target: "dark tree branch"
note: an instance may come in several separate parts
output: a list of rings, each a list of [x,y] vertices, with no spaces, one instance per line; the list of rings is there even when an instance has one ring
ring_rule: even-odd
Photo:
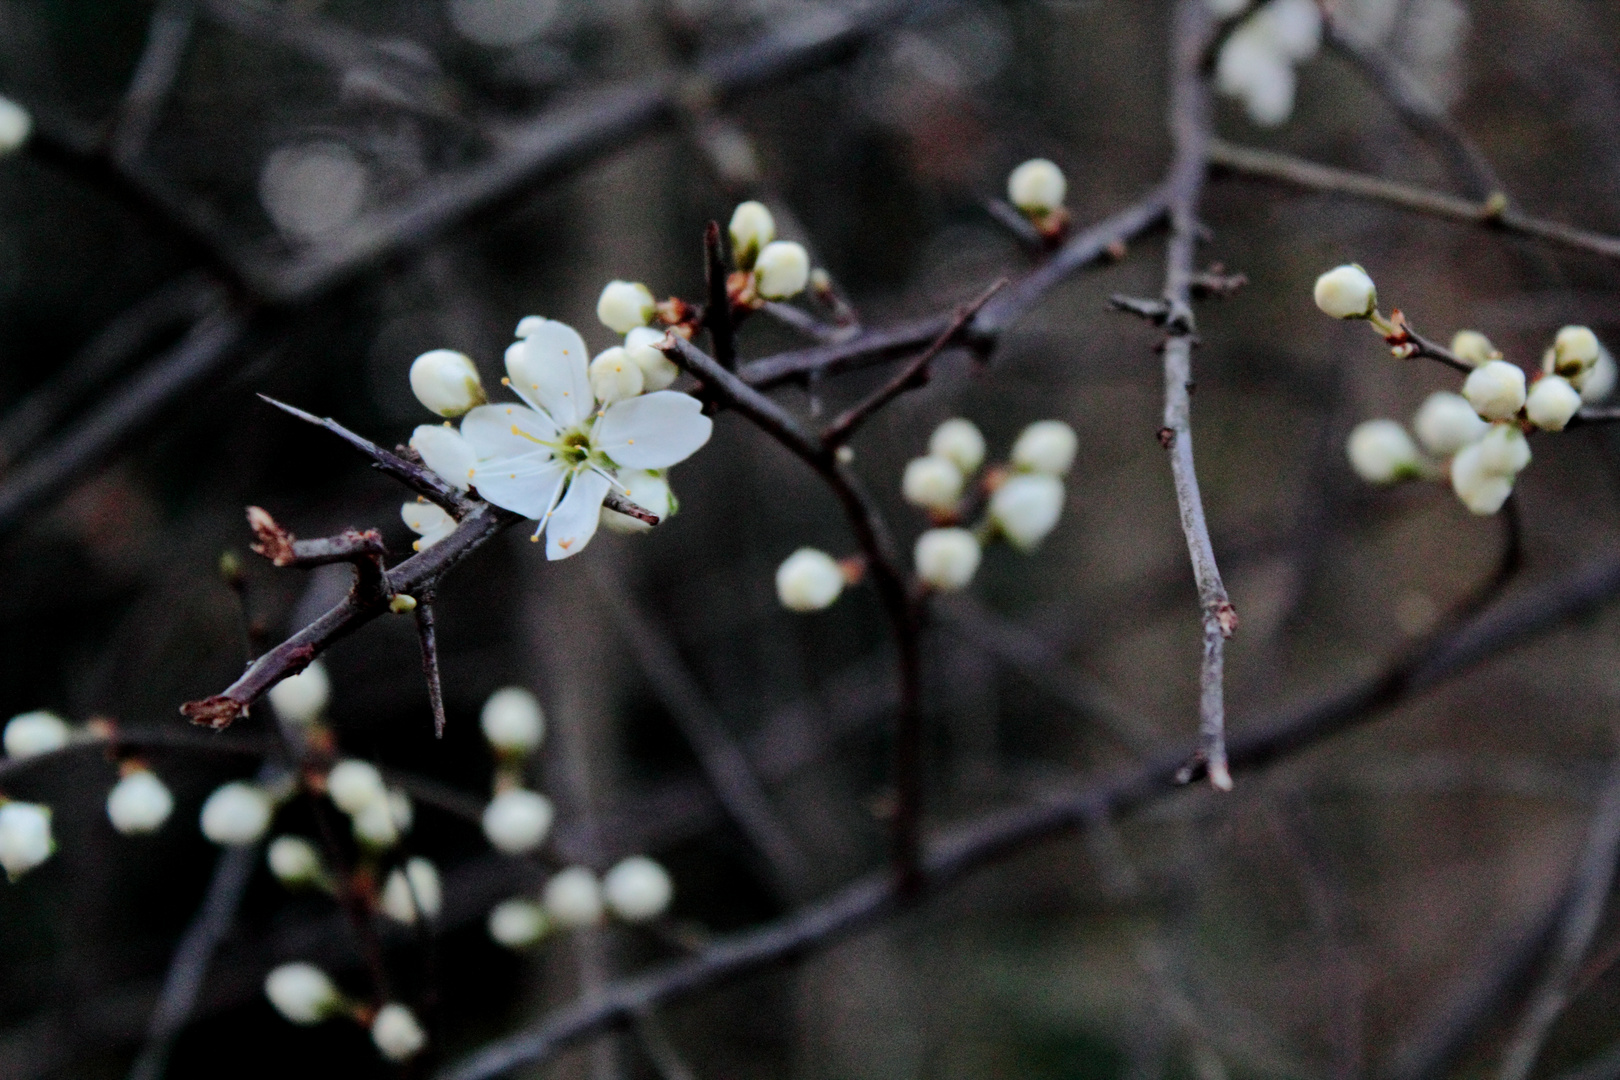
[[[711,337],[716,360],[728,370],[735,370],[737,362],[728,282],[729,274],[727,253],[719,224],[711,220],[706,226],[704,240],[707,295],[704,309],[703,322]]]
[[[435,738],[443,739],[446,720],[436,634],[435,607],[436,595],[432,589],[427,589],[414,598],[416,603],[414,611],[422,655],[422,664],[429,695],[430,706],[434,717]]]
[[[145,47],[114,118],[107,142],[107,151],[113,160],[126,165],[140,157],[173,89],[190,40],[196,13],[195,0],[160,0],[149,21]]]

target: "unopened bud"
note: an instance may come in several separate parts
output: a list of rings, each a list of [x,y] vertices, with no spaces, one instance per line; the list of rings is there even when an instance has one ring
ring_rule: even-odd
[[[1011,455],[1012,463],[1021,469],[1047,473],[1054,476],[1065,476],[1071,467],[1078,448],[1077,435],[1067,423],[1055,420],[1043,420],[1028,425],[1015,441]]]
[[[974,474],[982,464],[985,454],[985,440],[978,428],[967,419],[954,418],[945,421],[938,426],[931,435],[928,445],[929,454],[947,459],[957,466],[964,477]]]
[[[596,309],[599,320],[606,326],[620,334],[626,334],[634,328],[646,326],[653,317],[656,309],[656,303],[649,289],[641,283],[616,280],[607,283],[600,295]]]
[[[580,928],[594,925],[602,920],[604,905],[601,888],[595,875],[585,866],[573,866],[560,871],[547,882],[543,894],[543,906],[552,922],[562,928]]]
[[[1545,375],[1528,390],[1525,408],[1528,419],[1537,426],[1550,431],[1561,431],[1580,409],[1582,402],[1581,395],[1568,380],[1558,375]]]
[[[493,692],[483,706],[480,718],[481,729],[493,748],[504,754],[525,755],[532,753],[540,746],[544,735],[544,715],[538,699],[528,690],[521,687],[504,687]]]
[[[602,880],[602,894],[609,909],[619,918],[632,923],[647,922],[663,914],[670,904],[673,894],[673,884],[667,871],[657,862],[644,856],[632,856],[622,860],[609,870]]]
[[[964,483],[963,473],[953,462],[943,457],[929,455],[909,461],[902,475],[902,493],[907,502],[922,508],[944,512],[952,510],[960,498]]]
[[[1007,184],[1008,199],[1016,207],[1030,215],[1043,215],[1063,206],[1067,188],[1066,180],[1060,168],[1049,160],[1038,158],[1023,162],[1009,173]]]
[[[809,255],[805,248],[798,243],[787,241],[776,241],[766,245],[761,251],[754,266],[758,293],[767,299],[784,300],[792,297],[803,291],[808,281],[810,268]]]
[[[775,578],[778,597],[784,607],[797,612],[809,612],[823,609],[831,605],[841,593],[846,583],[844,572],[831,556],[817,549],[806,547],[797,550],[779,565]]]
[[[34,803],[11,801],[0,805],[0,866],[10,879],[14,880],[47,860],[56,849],[51,830],[51,811],[48,806]]]
[[[1464,383],[1462,394],[1483,418],[1494,421],[1511,419],[1524,405],[1526,398],[1526,379],[1522,369],[1511,363],[1494,359],[1482,365],[1469,374]]]
[[[1547,366],[1549,373],[1570,377],[1580,375],[1592,367],[1598,360],[1600,345],[1594,333],[1586,326],[1564,326],[1557,334]]]
[[[172,813],[174,802],[171,792],[155,774],[145,768],[135,768],[123,775],[107,795],[106,806],[109,819],[116,830],[125,835],[149,834],[159,829]]]
[[[297,886],[307,884],[317,880],[323,871],[320,855],[314,845],[304,838],[288,835],[278,837],[269,844],[266,854],[267,862],[272,873],[284,886]]]
[[[520,949],[531,945],[542,938],[551,928],[543,908],[535,901],[523,899],[509,899],[498,904],[490,911],[487,921],[487,930],[493,941],[509,949]]]
[[[271,820],[273,808],[269,795],[262,787],[246,782],[231,782],[218,787],[204,803],[200,815],[200,826],[205,837],[214,843],[226,846],[243,846],[254,843],[264,834]]]
[[[443,907],[443,894],[439,875],[433,864],[425,858],[413,857],[402,867],[392,871],[383,888],[380,907],[384,914],[398,922],[408,925],[414,924],[422,915],[431,920],[437,918]]]
[[[736,265],[744,270],[752,268],[761,250],[775,240],[776,232],[774,219],[769,210],[762,203],[751,200],[738,204],[728,224]]]
[[[341,810],[350,815],[356,814],[373,803],[385,800],[388,793],[379,770],[369,762],[352,758],[339,761],[329,771],[326,781],[327,793],[334,804]]]
[[[1500,360],[1502,355],[1484,334],[1475,330],[1460,330],[1454,335],[1451,345],[1451,352],[1464,362],[1476,367],[1493,360]]]
[[[1385,484],[1422,475],[1422,459],[1415,443],[1399,423],[1388,419],[1376,419],[1360,423],[1353,430],[1347,442],[1348,457],[1356,473],[1369,483]]]
[[[1439,457],[1449,457],[1481,437],[1488,430],[1489,424],[1481,418],[1467,399],[1456,393],[1440,391],[1432,394],[1425,400],[1413,420],[1413,427],[1426,450]]]
[[[296,1024],[309,1025],[317,1023],[333,1013],[340,1003],[341,999],[332,981],[322,970],[309,963],[298,962],[280,965],[270,972],[264,984],[264,991],[273,1006],[288,1020]]]
[[[15,151],[26,143],[33,129],[33,119],[28,110],[10,98],[0,96],[0,158]]]
[[[1482,516],[1496,514],[1512,492],[1513,482],[1511,478],[1485,468],[1481,460],[1481,445],[1477,443],[1463,449],[1453,459],[1451,465],[1451,480],[1454,491],[1471,513]]]
[[[57,715],[47,710],[35,710],[14,716],[8,722],[0,739],[7,754],[13,758],[24,758],[55,751],[67,746],[71,736],[70,726]]]
[[[666,337],[666,333],[651,327],[636,327],[626,335],[624,348],[634,362],[641,369],[644,391],[651,392],[666,389],[675,382],[681,371],[658,346]]]
[[[486,401],[477,369],[469,357],[453,350],[439,349],[422,354],[412,364],[409,377],[413,392],[421,403],[431,411],[446,418],[457,417]]]
[[[1377,299],[1375,285],[1366,271],[1356,264],[1345,264],[1320,275],[1315,284],[1314,297],[1318,308],[1332,317],[1344,319],[1366,319],[1377,309]]]
[[[1057,478],[1047,473],[1032,472],[1015,475],[1007,480],[992,494],[989,505],[989,516],[1005,537],[1016,547],[1026,552],[1034,549],[1054,528],[1061,514],[1064,498],[1063,484]]]
[[[919,536],[914,549],[914,567],[919,579],[935,589],[942,591],[956,591],[970,583],[978,568],[982,555],[980,543],[971,531],[960,528],[940,528],[926,531]]]
[[[486,807],[482,816],[483,831],[492,846],[508,854],[523,854],[539,847],[548,833],[554,818],[554,809],[549,799],[539,793],[520,788],[511,788],[497,794]]]
[[[420,1052],[426,1043],[426,1036],[414,1013],[405,1005],[391,1001],[379,1009],[372,1023],[371,1033],[374,1044],[386,1059],[397,1062],[408,1060]]]

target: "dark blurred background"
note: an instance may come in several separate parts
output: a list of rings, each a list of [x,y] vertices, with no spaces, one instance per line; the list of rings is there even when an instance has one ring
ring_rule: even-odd
[[[485,207],[251,315],[237,345],[127,435],[24,499],[15,484],[182,340],[186,318],[158,319],[133,350],[95,344],[122,313],[157,294],[182,309],[221,279],[241,302],[294,274],[327,239],[496,160],[537,125],[784,28],[836,17],[842,6],[755,0],[265,0],[123,1],[0,0],[0,90],[35,113],[37,143],[0,161],[0,715],[48,707],[71,719],[182,725],[178,703],[219,691],[241,670],[241,609],[216,569],[222,551],[247,555],[243,506],[261,504],[301,536],[374,525],[402,552],[401,492],[337,441],[258,402],[265,392],[393,445],[427,418],[408,390],[410,360],[434,346],[467,351],[492,386],[514,324],[530,312],[566,320],[604,348],[593,302],[610,277],[699,299],[702,226],[748,195],[765,199],[875,326],[948,308],[1031,258],[984,209],[1018,161],[1043,155],[1062,165],[1079,225],[1121,209],[1155,184],[1166,164],[1167,4],[1090,1],[925,3],[841,59],[579,151]],[[1120,824],[1036,846],[884,928],[667,1012],[664,1022],[699,1078],[1396,1076],[1560,902],[1616,745],[1616,616],[1612,611],[1550,634],[1220,796],[1191,788]],[[574,998],[585,974],[633,971],[704,937],[788,911],[882,860],[890,657],[875,600],[860,589],[814,617],[780,610],[771,574],[796,546],[853,550],[835,504],[811,473],[734,417],[721,416],[712,446],[673,474],[682,513],[649,536],[600,536],[584,557],[549,565],[516,529],[446,580],[439,627],[450,728],[436,742],[409,622],[384,619],[332,651],[333,717],[344,748],[482,797],[491,767],[476,715],[489,691],[514,682],[537,691],[552,726],[536,782],[561,805],[559,856],[603,869],[627,852],[655,854],[675,877],[677,940],[618,927],[516,956],[489,943],[483,912],[534,874],[492,856],[474,826],[420,804],[410,843],[445,872],[449,907],[430,955],[405,933],[391,938],[391,970],[431,1017],[436,1052],[452,1057]],[[1206,198],[1207,256],[1249,276],[1248,288],[1202,310],[1193,429],[1215,544],[1244,625],[1229,647],[1228,706],[1234,729],[1366,676],[1492,573],[1503,532],[1439,488],[1367,489],[1343,461],[1349,427],[1373,415],[1405,417],[1450,374],[1393,361],[1361,327],[1330,323],[1310,303],[1313,276],[1351,258],[1373,271],[1384,299],[1439,337],[1469,325],[1531,362],[1566,321],[1620,345],[1616,264],[1366,203],[1217,177]],[[1163,246],[1156,236],[1060,287],[1007,335],[986,371],[957,356],[859,437],[857,466],[909,543],[924,524],[898,498],[898,473],[941,418],[969,416],[1000,455],[1028,421],[1056,416],[1082,434],[1063,523],[1037,554],[992,550],[970,594],[943,602],[927,636],[930,818],[947,823],[1194,740],[1198,612],[1158,429],[1162,387],[1152,328],[1106,310],[1109,293],[1156,294]],[[116,768],[92,752],[9,780],[5,794],[53,806],[58,855],[0,893],[0,1078],[122,1077],[138,1049],[176,938],[195,912],[217,855],[194,827],[201,798],[253,760],[173,749],[150,754],[179,808],[154,838],[116,836],[102,807]],[[1406,65],[1484,148],[1520,205],[1549,218],[1620,233],[1620,6],[1588,0],[1339,0],[1342,19]],[[357,989],[364,984],[332,904],[289,895],[261,868],[171,1060],[168,1076],[389,1075],[360,1030],[344,1023],[293,1029],[258,990],[272,963],[316,958]],[[625,639],[623,600],[673,644],[730,730],[750,750],[810,875],[787,888],[715,809],[688,748]],[[1451,191],[1455,178],[1339,55],[1303,63],[1294,117],[1269,131],[1222,102],[1222,137]],[[1519,488],[1530,582],[1620,547],[1620,447],[1603,428],[1541,440]],[[1605,920],[1583,990],[1553,1030],[1538,1076],[1616,1059],[1620,975],[1599,962],[1620,936]],[[342,575],[280,571],[247,562],[248,610],[277,636],[319,612],[345,586]],[[187,28],[158,106],[129,120],[131,76],[163,18]],[[533,1075],[654,1076],[636,1042],[616,1034]],[[1477,1024],[1453,1070],[1494,1074],[1511,1009]],[[756,318],[740,338],[747,359],[801,344],[787,329]],[[877,384],[877,372],[826,381],[816,394],[832,410]]]

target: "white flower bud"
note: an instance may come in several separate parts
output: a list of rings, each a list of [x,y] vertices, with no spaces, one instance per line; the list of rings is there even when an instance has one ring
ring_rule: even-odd
[[[1282,57],[1295,62],[1307,60],[1314,56],[1320,47],[1322,24],[1321,12],[1316,0],[1272,0],[1255,13],[1246,29],[1250,29],[1273,47]]]
[[[318,719],[329,703],[331,687],[329,675],[321,661],[314,660],[300,672],[284,679],[270,688],[267,696],[279,719],[285,723],[297,725],[306,725]]]
[[[629,355],[626,349],[620,346],[614,346],[603,351],[589,364],[589,379],[593,393],[600,404],[605,405],[637,396],[642,392],[644,384],[642,370]]]
[[[329,772],[326,780],[327,792],[333,803],[347,814],[354,815],[372,804],[386,799],[388,792],[379,770],[369,762],[358,759],[343,759],[335,764]]]
[[[1451,478],[1454,491],[1470,512],[1482,516],[1495,515],[1512,492],[1513,482],[1511,478],[1489,470],[1483,467],[1481,443],[1476,443],[1465,448],[1454,457],[1451,464]]]
[[[955,464],[964,477],[970,476],[978,470],[985,456],[985,440],[978,428],[967,419],[953,418],[943,422],[932,432],[928,445],[929,455],[945,458]]]
[[[486,738],[497,751],[517,755],[532,754],[540,745],[544,735],[544,718],[541,706],[534,694],[522,687],[504,687],[493,692],[483,706],[480,718],[481,728]]]
[[[824,552],[804,546],[791,554],[778,568],[775,579],[777,594],[782,605],[792,611],[809,612],[823,609],[831,605],[841,593],[846,583],[845,575],[837,562]]]
[[[525,948],[540,940],[551,928],[543,908],[535,901],[515,898],[498,903],[488,914],[487,929],[492,940],[504,947],[515,950]]]
[[[381,849],[390,847],[397,843],[401,835],[409,832],[414,819],[414,811],[409,799],[402,791],[387,791],[383,798],[368,803],[352,815],[352,832],[356,840],[369,847]]]
[[[620,334],[626,334],[634,328],[646,326],[656,313],[656,302],[650,290],[642,283],[614,280],[607,284],[600,295],[596,309],[599,320],[606,326]]]
[[[1223,45],[1217,59],[1216,82],[1222,94],[1244,101],[1249,118],[1260,127],[1275,127],[1287,120],[1293,109],[1297,80],[1291,63],[1266,36],[1249,24],[1234,32]]]
[[[919,536],[914,549],[914,565],[918,578],[933,588],[943,591],[959,590],[970,583],[978,568],[981,558],[981,545],[972,532],[961,528],[940,528],[926,531]]]
[[[381,906],[383,913],[398,922],[409,925],[416,922],[420,913],[431,920],[437,918],[442,910],[443,898],[440,877],[434,865],[426,858],[414,857],[406,862],[404,869],[396,868],[389,876],[382,891]]]
[[[1524,406],[1526,399],[1526,379],[1522,369],[1507,361],[1495,360],[1481,365],[1469,374],[1464,383],[1462,391],[1463,395],[1481,416],[1488,420],[1505,420],[1513,417]]]
[[[1320,275],[1315,284],[1314,297],[1318,308],[1332,317],[1344,319],[1360,319],[1369,317],[1377,308],[1376,286],[1370,277],[1358,264],[1345,264]]]
[[[1430,394],[1413,419],[1413,427],[1425,449],[1437,457],[1449,457],[1483,436],[1490,425],[1478,415],[1471,404],[1459,394],[1441,391]]]
[[[1587,326],[1564,326],[1557,334],[1546,368],[1548,372],[1570,377],[1581,374],[1596,364],[1601,347],[1594,333]]]
[[[1453,337],[1450,350],[1459,359],[1472,366],[1477,367],[1490,361],[1502,359],[1502,355],[1484,334],[1475,330],[1464,329],[1457,332]]]
[[[1062,206],[1066,196],[1067,186],[1065,176],[1059,167],[1049,160],[1038,158],[1024,161],[1009,174],[1007,184],[1008,199],[1015,206],[1027,214],[1036,215],[1046,214]]]
[[[1598,359],[1593,367],[1572,381],[1581,393],[1583,404],[1591,405],[1604,401],[1613,393],[1620,372],[1613,357],[1606,348],[1600,347]]]
[[[398,1063],[416,1056],[426,1044],[426,1036],[414,1013],[405,1005],[391,1001],[379,1009],[372,1023],[371,1034],[374,1043],[385,1058]]]
[[[159,778],[149,770],[142,768],[130,771],[117,782],[109,793],[106,802],[107,813],[114,828],[123,835],[151,833],[159,829],[172,813],[174,802],[172,794]]]
[[[666,478],[658,473],[632,470],[621,470],[617,476],[627,498],[659,517],[661,522],[671,516],[678,506]],[[653,527],[638,519],[603,506],[600,523],[611,531],[622,533],[636,533],[648,531]]]
[[[964,479],[961,470],[947,458],[929,455],[911,460],[904,469],[902,480],[902,494],[907,502],[922,508],[939,511],[950,511],[955,507],[962,493]]]
[[[1581,407],[1582,402],[1580,393],[1563,377],[1556,375],[1545,375],[1530,387],[1526,400],[1526,413],[1530,421],[1539,427],[1551,431],[1561,431]]]
[[[448,483],[463,491],[469,490],[472,471],[476,463],[476,456],[471,446],[459,432],[446,425],[419,425],[414,430],[408,445],[420,456],[427,467]]]
[[[511,788],[497,794],[484,810],[482,817],[483,830],[491,845],[503,852],[514,855],[534,850],[544,842],[554,819],[554,809],[549,799],[539,793],[519,788]]]
[[[33,120],[31,115],[23,106],[5,96],[0,96],[0,158],[22,147],[29,137],[33,128]]]
[[[47,860],[55,850],[55,844],[51,831],[51,809],[41,804],[12,801],[0,805],[0,865],[10,879],[14,880]]]
[[[597,924],[602,919],[604,906],[601,887],[591,870],[583,866],[572,866],[553,875],[543,890],[543,903],[546,913],[554,924],[562,928],[581,928]]]
[[[989,515],[1005,537],[1017,548],[1026,552],[1034,549],[1054,528],[1061,514],[1064,498],[1063,484],[1049,473],[1024,473],[1010,477],[992,494],[989,504]]]
[[[1043,420],[1028,425],[1015,441],[1011,456],[1013,464],[1021,469],[1046,473],[1056,476],[1066,475],[1071,467],[1078,448],[1077,435],[1067,423],[1055,420]]]
[[[470,358],[454,350],[438,349],[422,354],[412,364],[409,376],[413,392],[422,404],[437,415],[449,418],[457,417],[486,402],[478,371]]]
[[[322,874],[322,863],[319,853],[312,843],[301,837],[284,835],[272,840],[267,851],[267,862],[272,873],[283,885],[291,886],[303,885],[314,881]]]
[[[602,892],[608,907],[617,917],[631,923],[641,923],[657,918],[667,910],[673,895],[673,884],[667,870],[657,862],[644,856],[631,856],[620,861],[607,872],[602,883]]]
[[[243,846],[256,842],[268,828],[273,812],[272,800],[263,788],[247,782],[231,782],[218,787],[204,803],[200,816],[200,826],[205,837],[214,843],[229,846]]]
[[[0,738],[8,755],[13,758],[24,758],[59,750],[67,745],[72,734],[68,724],[55,714],[45,710],[36,710],[14,716],[7,724]]]
[[[1494,424],[1477,445],[1479,467],[1487,472],[1511,478],[1527,466],[1532,457],[1528,442],[1520,428],[1514,423]]]
[[[776,234],[774,219],[768,208],[759,202],[750,200],[739,204],[735,209],[728,226],[734,254],[738,267],[745,270],[751,268],[762,249],[774,241]]]
[[[787,241],[776,241],[764,246],[755,263],[756,287],[760,295],[768,299],[785,300],[802,292],[808,281],[810,268],[809,255],[805,248],[798,243]]]
[[[265,979],[264,991],[271,1004],[288,1020],[299,1025],[311,1025],[319,1022],[334,1012],[340,1004],[340,997],[336,988],[328,976],[319,968],[309,963],[297,962],[280,965],[272,970]]]
[[[1421,476],[1423,462],[1416,445],[1403,427],[1394,420],[1377,419],[1360,423],[1352,431],[1347,441],[1347,452],[1351,465],[1360,477],[1369,483],[1386,484]]]
[[[675,382],[680,373],[679,367],[656,346],[666,338],[667,333],[651,327],[636,327],[626,335],[624,347],[630,357],[641,370],[645,392],[653,392],[667,388]]]
[[[435,504],[424,501],[412,501],[401,504],[401,519],[419,537],[413,544],[413,550],[421,551],[431,547],[454,533],[458,523],[451,515]]]

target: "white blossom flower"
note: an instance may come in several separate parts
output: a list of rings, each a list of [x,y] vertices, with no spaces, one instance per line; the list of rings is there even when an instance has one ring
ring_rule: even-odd
[[[673,515],[678,505],[665,475],[658,471],[622,470],[617,474],[625,496],[636,504],[658,516],[661,522]],[[637,533],[649,531],[653,527],[639,519],[604,506],[601,513],[601,524],[611,531],[621,533]]]
[[[659,391],[597,408],[590,385],[585,344],[576,331],[560,322],[546,321],[535,333],[513,345],[505,354],[510,386],[526,404],[484,405],[468,413],[460,428],[479,458],[472,479],[487,501],[540,522],[534,537],[546,532],[548,559],[563,559],[582,551],[598,528],[601,505],[620,468],[642,470],[663,469],[684,460],[707,442],[714,427],[693,396],[671,391]]]
[[[385,1058],[398,1062],[412,1058],[425,1046],[426,1036],[414,1013],[405,1005],[391,1001],[379,1009],[372,1023],[371,1034],[374,1043]]]
[[[426,550],[454,533],[458,523],[451,515],[436,504],[419,499],[403,503],[401,507],[401,519],[419,538],[411,544],[414,551]]]
[[[338,808],[351,815],[356,814],[373,803],[385,800],[388,792],[379,770],[372,764],[364,760],[349,758],[337,762],[329,771],[326,780],[327,792],[331,800]]]
[[[989,504],[989,516],[1005,537],[1016,547],[1026,552],[1034,549],[1054,528],[1061,514],[1064,497],[1062,482],[1050,474],[1033,472],[1015,475],[1007,480],[992,494]]]
[[[1490,420],[1505,420],[1514,416],[1524,406],[1526,398],[1526,381],[1524,371],[1516,365],[1503,360],[1492,360],[1478,367],[1466,377],[1462,391],[1463,395],[1483,418]]]
[[[1048,159],[1036,158],[1021,163],[1008,175],[1007,188],[1009,202],[1027,214],[1040,215],[1051,212],[1064,204],[1067,188],[1066,178],[1059,167]]]
[[[544,734],[544,716],[540,703],[533,693],[522,687],[511,686],[498,689],[492,693],[483,705],[480,718],[481,728],[486,738],[497,751],[515,755],[526,755],[534,752],[541,744]]]
[[[676,381],[681,370],[657,345],[668,336],[664,331],[649,327],[636,327],[625,336],[624,348],[642,372],[643,386],[647,393],[666,389]]]
[[[634,397],[640,394],[644,387],[644,377],[641,369],[623,346],[613,346],[599,354],[589,365],[588,372],[591,387],[596,400],[604,405]]]
[[[948,511],[954,508],[961,496],[964,480],[961,470],[947,458],[929,455],[911,460],[905,467],[902,477],[902,494],[906,501],[918,507],[938,511]]]
[[[265,856],[272,873],[282,884],[289,886],[303,885],[317,880],[322,873],[322,864],[320,856],[314,845],[304,838],[290,835],[277,836],[269,845]]]
[[[416,358],[410,369],[409,380],[414,394],[427,409],[442,417],[458,417],[486,400],[478,372],[472,360],[464,354],[448,349],[437,349],[425,353]]]
[[[381,898],[381,909],[384,914],[398,922],[409,925],[416,922],[420,914],[431,920],[438,918],[443,906],[443,895],[440,877],[434,864],[423,857],[413,857],[401,868],[394,869],[385,883]]]
[[[1275,127],[1286,121],[1292,112],[1296,87],[1296,78],[1292,64],[1264,34],[1256,32],[1249,23],[1228,36],[1217,57],[1216,74],[1217,87],[1223,95],[1243,101],[1249,118],[1260,127]]]
[[[414,429],[409,445],[419,455],[426,466],[449,484],[463,491],[470,487],[473,470],[476,464],[476,456],[471,446],[459,432],[447,424],[421,425]]]
[[[1600,346],[1598,358],[1592,368],[1571,381],[1581,393],[1583,404],[1594,404],[1604,401],[1613,393],[1620,371],[1613,357],[1607,349]]]
[[[1046,473],[1056,476],[1066,475],[1071,467],[1078,448],[1077,436],[1069,424],[1056,420],[1042,420],[1028,425],[1015,441],[1011,455],[1012,463],[1020,469]]]
[[[1425,449],[1439,457],[1449,457],[1485,434],[1490,425],[1479,416],[1467,399],[1456,393],[1441,391],[1430,394],[1414,417],[1413,427]]]
[[[530,946],[543,937],[550,929],[549,922],[541,905],[532,900],[513,898],[501,902],[491,909],[487,921],[487,930],[492,940],[508,949],[520,949]]]
[[[625,858],[611,868],[603,878],[601,891],[608,908],[619,918],[632,923],[647,922],[660,916],[666,911],[673,897],[673,882],[664,867],[650,858],[638,855]]]
[[[789,241],[774,241],[763,248],[755,262],[756,287],[760,295],[768,299],[786,300],[802,292],[808,282],[810,269],[809,254],[802,245]]]
[[[400,837],[409,831],[414,819],[414,810],[408,796],[400,790],[389,790],[383,798],[370,802],[351,815],[352,833],[359,842],[373,848],[387,848],[397,843]]]
[[[1423,461],[1416,445],[1403,427],[1395,421],[1387,419],[1363,421],[1353,429],[1347,441],[1347,453],[1353,468],[1362,479],[1370,483],[1387,484],[1403,479],[1415,478],[1422,474]]]
[[[301,671],[282,680],[270,688],[267,696],[279,719],[286,724],[305,725],[318,719],[329,703],[331,690],[330,678],[324,664],[318,659],[313,661]]]
[[[959,590],[971,582],[981,561],[981,545],[972,532],[961,528],[939,528],[926,531],[917,538],[914,550],[914,566],[918,578],[933,588],[943,591]]]
[[[55,714],[46,710],[36,710],[16,715],[9,720],[0,739],[7,754],[13,758],[24,758],[59,750],[67,745],[71,736],[71,729],[65,721]]]
[[[775,240],[776,232],[774,219],[771,213],[762,203],[750,200],[739,204],[735,209],[729,223],[729,230],[734,256],[738,267],[745,270],[751,268],[763,248]]]
[[[1476,515],[1488,516],[1498,512],[1512,491],[1513,481],[1511,476],[1506,476],[1483,467],[1481,443],[1475,443],[1461,450],[1451,461],[1451,478],[1454,491],[1469,510]]]
[[[13,801],[0,804],[0,866],[11,880],[15,880],[25,873],[46,861],[56,849],[51,830],[51,809],[41,804]]]
[[[831,556],[817,549],[804,547],[792,553],[777,569],[775,581],[778,598],[784,607],[797,612],[811,612],[828,607],[839,597],[846,583],[844,572]]]
[[[1596,364],[1601,347],[1594,333],[1588,327],[1572,325],[1561,328],[1557,334],[1546,367],[1547,372],[1570,377],[1581,374]]]
[[[281,964],[271,971],[265,979],[264,991],[271,1004],[288,1020],[299,1025],[312,1025],[330,1016],[341,1005],[341,998],[333,982],[320,968],[305,962]]]
[[[243,846],[256,842],[268,828],[273,812],[273,805],[269,794],[260,786],[246,782],[230,782],[219,787],[205,801],[200,814],[200,826],[205,837],[214,843],[227,846]]]
[[[1453,337],[1451,345],[1451,352],[1464,362],[1476,367],[1493,360],[1501,359],[1502,355],[1484,334],[1476,330],[1464,329],[1457,332]]]
[[[497,794],[486,807],[482,816],[483,831],[492,846],[505,853],[515,855],[533,851],[544,842],[554,819],[554,809],[550,800],[536,792],[520,788],[510,788]]]
[[[1314,56],[1320,47],[1322,32],[1321,12],[1316,0],[1272,0],[1254,13],[1247,25],[1282,56],[1291,61],[1304,61]]]
[[[25,144],[33,129],[33,119],[28,110],[10,98],[0,96],[0,158],[17,150]]]
[[[601,887],[591,870],[583,866],[573,866],[561,870],[550,878],[543,891],[543,905],[551,921],[560,928],[579,928],[594,925],[602,920],[604,905]]]
[[[1314,299],[1320,310],[1333,317],[1344,319],[1367,319],[1377,308],[1376,286],[1370,277],[1358,264],[1344,264],[1319,276],[1314,286]]]
[[[1499,423],[1494,425],[1476,445],[1480,467],[1490,473],[1511,477],[1524,469],[1530,463],[1532,456],[1528,441],[1516,423]]]
[[[969,476],[976,472],[984,460],[986,444],[983,435],[974,424],[964,418],[952,418],[941,423],[930,436],[928,447],[929,454],[947,459],[957,466],[964,477]]]
[[[171,792],[155,774],[144,768],[137,768],[125,773],[109,792],[106,802],[107,813],[112,824],[119,833],[127,835],[151,833],[159,829],[172,813],[174,802]]]
[[[599,320],[606,326],[619,334],[626,334],[634,328],[646,326],[655,314],[656,302],[650,290],[643,283],[615,280],[608,283],[601,292],[596,309]]]
[[[1580,392],[1575,389],[1568,380],[1558,375],[1545,375],[1531,386],[1527,394],[1525,409],[1528,419],[1540,428],[1552,431],[1562,430],[1581,407],[1582,401]]]

